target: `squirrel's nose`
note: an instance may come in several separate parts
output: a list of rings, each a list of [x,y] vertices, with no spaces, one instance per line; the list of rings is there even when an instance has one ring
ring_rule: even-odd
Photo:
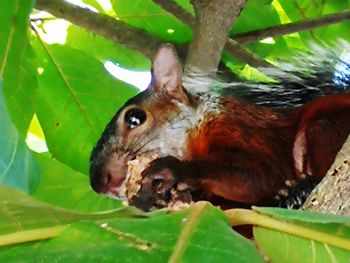
[[[98,164],[92,163],[90,167],[90,184],[94,191],[98,193],[112,194],[115,197],[122,197],[125,195],[121,191],[121,186],[125,180],[127,167],[126,162],[123,158],[119,158],[119,156],[113,153],[103,162]]]
[[[106,193],[108,188],[108,185],[111,179],[111,174],[107,172],[107,173],[101,172],[103,171],[102,167],[90,167],[90,184],[93,190],[98,193]]]

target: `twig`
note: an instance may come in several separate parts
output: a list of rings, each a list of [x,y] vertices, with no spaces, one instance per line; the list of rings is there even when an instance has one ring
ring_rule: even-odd
[[[283,36],[284,35],[307,30],[323,26],[339,23],[346,20],[350,20],[350,10],[348,10],[343,12],[327,15],[317,18],[307,19],[287,24],[270,27],[249,32],[240,34],[233,36],[234,40],[240,43],[254,42],[269,37]]]
[[[227,42],[225,44],[225,51],[229,53],[244,62],[250,65],[251,66],[259,68],[274,68],[275,66],[266,61],[262,59],[258,56],[244,47],[239,43],[234,40],[229,38]]]
[[[195,26],[195,19],[192,14],[188,12],[177,4],[176,2],[167,0],[153,0],[153,2],[157,4],[180,20],[192,28],[196,27]]]

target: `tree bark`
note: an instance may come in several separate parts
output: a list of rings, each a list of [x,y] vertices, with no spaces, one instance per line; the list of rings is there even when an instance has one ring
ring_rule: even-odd
[[[315,211],[325,213],[350,216],[350,135],[347,140],[338,154],[335,161],[325,177],[313,191],[306,201],[301,209]]]
[[[203,75],[211,75],[215,73],[219,64],[219,63],[223,49],[228,37],[229,32],[234,22],[239,15],[243,8],[246,0],[192,0],[191,2],[194,7],[196,15],[196,23],[193,40],[190,44],[186,64],[186,71],[190,73],[193,72],[198,72]]]
[[[79,26],[104,37],[118,44],[124,45],[124,46],[136,51],[148,58],[152,59],[159,47],[163,42],[159,37],[154,36],[143,30],[135,28],[126,24],[107,15],[96,13],[86,8],[80,7],[68,2],[60,0],[37,0],[36,4],[36,8],[46,11],[57,17],[63,18]]]

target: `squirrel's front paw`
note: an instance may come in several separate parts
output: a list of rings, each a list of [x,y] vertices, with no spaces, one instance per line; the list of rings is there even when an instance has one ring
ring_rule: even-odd
[[[188,189],[178,189],[178,187],[182,177],[181,171],[182,167],[181,161],[174,157],[169,156],[167,157],[159,158],[151,162],[145,170],[141,173],[142,179],[141,184],[141,188],[136,196],[132,199],[130,203],[143,210],[148,211],[154,207],[159,208],[167,207],[169,203],[175,201],[174,198],[178,198],[178,196],[186,196],[186,198],[184,199],[188,199],[188,195],[180,195],[176,193],[181,192]],[[189,200],[185,200],[187,202]]]

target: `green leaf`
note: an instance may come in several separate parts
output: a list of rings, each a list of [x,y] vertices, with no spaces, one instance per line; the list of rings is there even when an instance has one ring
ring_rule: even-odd
[[[128,208],[102,213],[86,214],[54,207],[42,202],[37,201],[21,191],[10,188],[0,184],[0,245],[10,241],[6,239],[10,234],[19,237],[27,231],[31,230],[35,230],[39,231],[44,228],[62,226],[76,221],[89,219],[92,220],[104,220],[119,217],[130,217],[143,215],[140,212],[136,213],[135,210]],[[31,240],[41,240],[40,236],[35,237]],[[17,238],[17,243],[21,243],[21,240]]]
[[[31,49],[28,45],[28,18],[33,5],[34,1],[30,0],[26,1],[16,0],[12,1],[0,0],[0,21],[1,25],[0,30],[0,75],[4,80],[4,94],[10,115],[22,135],[26,134],[30,122],[34,113],[33,101],[37,85],[35,77],[36,76],[35,57]]]
[[[231,30],[231,34],[236,34],[273,26],[280,24],[280,19],[278,14],[275,8],[272,3],[266,3],[266,0],[257,0],[255,1],[248,1],[243,9],[241,13]]]
[[[192,37],[192,30],[186,25],[154,3],[152,0],[137,0],[133,1],[125,0],[111,0],[113,8],[118,18],[119,19],[135,27],[144,29],[154,35],[158,36],[164,40],[164,42],[186,43],[190,41]]]
[[[43,72],[39,77],[39,85],[37,105],[37,114],[41,125],[42,125],[48,147],[55,158],[67,164],[78,171],[87,174],[89,162],[89,157],[92,147],[96,142],[102,133],[106,125],[115,114],[118,108],[122,106],[126,100],[128,98],[136,93],[136,89],[124,83],[113,78],[104,68],[101,62],[85,54],[67,47],[58,45],[47,45],[42,42],[35,41],[34,45],[40,59],[39,65],[43,68]]]
[[[328,224],[332,223],[343,224],[350,227],[350,216],[345,216],[326,214],[321,213],[312,211],[305,211],[285,209],[281,208],[261,207],[253,207],[253,210],[257,211],[260,213],[272,216],[281,219],[287,219],[293,221],[312,223]]]
[[[306,263],[312,262],[323,263],[333,262],[342,263],[348,263],[350,259],[350,252],[327,244],[315,241],[311,239],[307,239],[283,233],[266,228],[258,227],[254,227],[253,234],[260,248],[274,263],[294,263],[296,262],[301,263],[305,262]]]
[[[22,189],[28,192],[32,191],[38,183],[37,170],[37,165],[31,151],[27,147],[24,140],[12,123],[8,114],[3,94],[2,82],[0,77],[0,121],[1,125],[0,148],[0,183],[17,188]]]
[[[156,212],[149,218],[117,218],[100,222],[99,225],[91,222],[83,222],[72,225],[64,230],[59,236],[50,240],[37,243],[29,243],[14,247],[0,249],[0,262],[16,262],[24,258],[29,262],[45,261],[56,262],[264,262],[252,242],[236,234],[231,228],[222,212],[208,203],[201,202],[194,205],[189,210],[173,213]]]
[[[274,262],[349,262],[350,258],[350,217],[320,214],[321,213],[282,209],[278,208],[254,208],[255,211],[240,209],[233,209],[226,212],[230,219],[232,225],[249,224],[254,225],[253,231],[255,240],[262,251],[267,256]]]
[[[190,13],[194,16],[195,15],[193,7],[189,0],[176,0],[173,2],[175,2],[181,7],[185,10]]]
[[[117,200],[96,194],[91,188],[89,182],[89,178],[86,174],[82,174],[74,170],[53,158],[48,154],[36,154],[36,159],[40,167],[40,181],[38,186],[32,194],[33,197],[56,206],[83,212],[93,212],[109,210],[121,207],[121,202]]]

